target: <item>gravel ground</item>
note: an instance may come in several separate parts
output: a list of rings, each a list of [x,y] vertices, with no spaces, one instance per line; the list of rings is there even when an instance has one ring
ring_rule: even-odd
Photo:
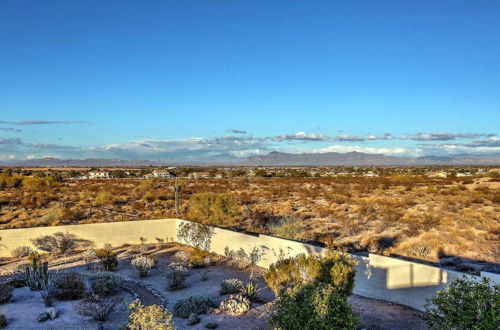
[[[253,303],[250,311],[243,315],[213,314],[201,315],[201,322],[196,326],[187,326],[187,320],[179,318],[174,318],[174,326],[178,329],[204,329],[204,325],[209,322],[214,322],[219,325],[218,329],[268,329],[269,308],[274,297],[273,293],[265,284],[261,276],[263,270],[258,268],[252,269],[240,270],[223,263],[201,269],[190,269],[185,288],[177,291],[167,291],[162,268],[172,261],[172,256],[179,251],[190,251],[189,247],[176,244],[169,244],[161,249],[154,249],[150,251],[160,262],[160,266],[152,270],[148,276],[144,278],[139,277],[136,270],[130,266],[125,249],[121,249],[121,259],[117,271],[127,282],[127,287],[141,296],[152,302],[158,301],[142,288],[130,283],[139,281],[149,287],[148,291],[154,292],[166,301],[166,307],[171,310],[177,301],[193,295],[206,295],[217,303],[226,297],[219,294],[220,284],[224,279],[237,278],[246,281],[253,275],[257,280],[262,289],[259,295],[262,303]],[[73,301],[66,302],[56,301],[55,306],[60,313],[58,318],[41,323],[36,320],[39,313],[46,311],[39,293],[33,292],[26,288],[19,288],[14,290],[14,295],[12,301],[4,305],[0,305],[0,310],[7,313],[9,322],[8,329],[98,329],[99,323],[90,319],[76,314],[73,307],[77,302]],[[366,329],[426,329],[423,313],[400,305],[354,295],[348,299]],[[127,292],[123,291],[119,293],[125,302],[111,315],[109,320],[103,323],[105,329],[117,329],[127,323],[128,313],[126,306],[134,298]],[[74,255],[64,259],[65,263],[50,268],[62,268],[85,273],[92,273],[83,264],[78,255]],[[0,273],[4,274],[21,262],[3,262]],[[202,280],[202,273],[206,273],[207,280]]]

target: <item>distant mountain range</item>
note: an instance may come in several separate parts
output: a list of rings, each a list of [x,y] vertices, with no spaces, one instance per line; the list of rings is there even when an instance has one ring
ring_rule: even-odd
[[[373,166],[396,165],[404,166],[417,165],[500,165],[500,155],[475,156],[465,155],[447,156],[443,157],[433,156],[429,156],[416,158],[388,156],[381,154],[371,154],[358,152],[338,153],[334,152],[320,153],[309,153],[295,154],[276,152],[272,152],[266,155],[254,156],[248,158],[245,162],[246,165],[291,166],[293,165],[312,166],[324,165],[339,166]]]
[[[273,151],[266,155],[253,156],[246,158],[240,158],[229,155],[222,155],[211,158],[180,162],[170,161],[132,160],[95,158],[89,159],[72,159],[44,158],[0,163],[5,166],[38,167],[116,167],[182,165],[227,165],[266,166],[319,166],[323,165],[338,166],[382,166],[397,165],[401,166],[422,165],[500,165],[500,154],[492,155],[467,155],[441,156],[430,156],[414,158],[406,157],[387,156],[382,154],[371,154],[358,152],[340,153],[333,152],[323,153],[310,153],[294,154]]]

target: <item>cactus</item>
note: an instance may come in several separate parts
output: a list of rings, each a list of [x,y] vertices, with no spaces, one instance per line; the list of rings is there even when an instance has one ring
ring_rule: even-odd
[[[175,213],[177,214],[181,213],[179,211],[179,196],[181,189],[181,185],[177,183],[177,180],[174,187],[175,197]]]
[[[241,294],[236,294],[238,295],[231,295],[220,303],[219,309],[225,312],[231,312],[229,313],[239,314],[247,312],[250,308],[250,300],[246,297]]]
[[[38,259],[34,258],[30,266],[26,268],[25,272],[26,278],[26,284],[31,290],[35,291],[39,291],[48,284],[49,277],[48,266],[48,262],[39,263]]]

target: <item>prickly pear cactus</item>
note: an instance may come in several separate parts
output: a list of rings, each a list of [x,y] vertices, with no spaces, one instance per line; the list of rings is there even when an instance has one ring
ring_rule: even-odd
[[[250,300],[246,297],[240,294],[235,294],[237,295],[231,295],[220,303],[219,309],[225,312],[229,312],[237,314],[239,314],[247,312],[250,308]]]

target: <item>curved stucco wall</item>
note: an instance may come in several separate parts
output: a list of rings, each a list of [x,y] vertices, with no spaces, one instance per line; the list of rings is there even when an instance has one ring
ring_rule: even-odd
[[[358,262],[354,293],[367,297],[384,300],[423,310],[427,298],[431,298],[440,290],[446,288],[454,278],[463,276],[463,273],[423,264],[372,254],[352,255]],[[31,239],[56,232],[68,232],[93,241],[98,248],[107,243],[117,246],[124,244],[139,244],[141,237],[146,238],[149,243],[156,243],[156,238],[184,243],[177,236],[178,225],[187,220],[175,219],[161,219],[124,222],[106,223],[20,229],[0,230],[1,243],[0,256],[9,256],[11,250],[22,245],[31,245]],[[218,228],[214,228],[214,234],[212,238],[211,251],[218,254],[223,255],[226,248],[236,251],[242,249],[249,253],[254,247],[265,247],[266,253],[257,265],[266,268],[278,259],[279,255],[292,256],[302,253],[309,254],[326,254],[326,249],[305,243],[273,237],[267,235],[251,234]],[[500,283],[500,276],[495,274],[482,273],[496,283]]]

